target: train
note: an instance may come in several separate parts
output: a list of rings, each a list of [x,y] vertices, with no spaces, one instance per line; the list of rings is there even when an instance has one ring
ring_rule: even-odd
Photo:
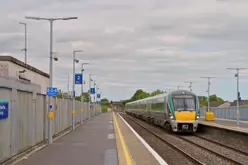
[[[200,107],[198,98],[196,94],[190,91],[186,90],[178,90],[168,93],[164,93],[159,95],[153,96],[143,99],[127,103],[126,102],[125,108],[125,112],[128,114],[136,117],[146,121],[149,123],[155,124],[161,126],[171,132],[188,132],[192,133],[197,132],[198,125],[198,121],[200,117],[199,110]]]

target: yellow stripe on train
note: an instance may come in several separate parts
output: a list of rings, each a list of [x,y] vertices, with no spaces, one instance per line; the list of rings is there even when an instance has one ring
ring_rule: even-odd
[[[176,118],[176,120],[188,121],[191,120],[191,121],[196,119],[196,112],[194,111],[186,111],[182,112],[175,112]]]

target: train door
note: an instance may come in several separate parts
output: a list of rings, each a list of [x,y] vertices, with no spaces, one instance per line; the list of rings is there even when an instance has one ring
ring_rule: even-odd
[[[165,114],[166,121],[167,120],[169,119],[169,112],[170,110],[168,104],[168,97],[165,97],[164,105],[165,104],[164,106]]]

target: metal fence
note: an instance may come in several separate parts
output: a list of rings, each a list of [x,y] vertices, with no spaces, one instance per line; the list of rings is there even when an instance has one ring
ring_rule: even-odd
[[[8,100],[9,104],[9,115],[7,119],[0,120],[0,163],[5,160],[35,145],[48,139],[48,97],[44,95],[38,94],[34,92],[21,91],[15,88],[8,88],[0,87],[0,100]],[[72,99],[64,99],[52,98],[52,102],[53,108],[55,115],[52,121],[52,128],[53,136],[71,127],[72,125]],[[89,103],[83,103],[83,112],[82,109],[82,104],[80,101],[76,101],[76,124],[80,123],[88,119],[96,114],[101,112],[99,109],[95,110],[90,109]]]
[[[236,107],[231,107],[229,108],[211,108],[211,111],[214,112],[215,118],[227,119],[232,120],[236,120],[237,118],[237,111]],[[239,120],[244,121],[248,121],[248,106],[242,106],[238,109],[240,110]],[[200,109],[200,115],[201,117],[205,117],[205,112],[208,110],[206,109]]]

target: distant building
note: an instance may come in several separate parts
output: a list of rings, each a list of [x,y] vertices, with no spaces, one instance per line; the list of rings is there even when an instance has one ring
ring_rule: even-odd
[[[242,106],[248,106],[248,100],[241,100],[240,102],[239,100],[239,105]],[[234,100],[231,104],[230,106],[236,106],[237,104],[237,100]]]
[[[26,64],[23,62],[13,57],[9,56],[0,56],[0,76],[15,78],[19,80],[24,83],[29,83],[39,85],[41,88],[40,94],[46,94],[47,88],[48,86],[49,88],[49,75],[46,73],[30,65]]]

